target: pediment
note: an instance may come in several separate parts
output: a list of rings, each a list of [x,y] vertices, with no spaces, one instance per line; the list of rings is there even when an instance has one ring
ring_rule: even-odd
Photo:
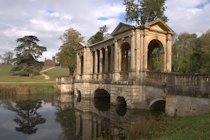
[[[114,30],[111,34],[113,36],[124,32],[129,30],[133,29],[133,26],[123,23],[120,23]]]
[[[162,20],[159,19],[146,25],[148,27],[153,30],[163,32],[168,32],[173,34],[174,32],[167,24],[162,21]]]

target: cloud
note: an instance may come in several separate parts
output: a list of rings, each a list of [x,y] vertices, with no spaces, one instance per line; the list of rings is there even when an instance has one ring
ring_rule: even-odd
[[[7,50],[13,50],[17,46],[16,39],[25,35],[36,35],[40,39],[40,43],[47,47],[49,52],[44,53],[45,57],[49,58],[51,54],[54,55],[58,50],[61,43],[58,38],[64,33],[64,31],[71,27],[76,29],[84,36],[86,40],[91,36],[98,30],[100,26],[107,25],[111,29],[118,24],[119,20],[119,15],[123,13],[124,9],[121,1],[117,0],[88,0],[90,1],[79,0],[75,1],[71,0],[47,0],[43,1],[37,0],[20,0],[14,4],[14,0],[9,0],[5,1],[0,1],[0,9],[1,7],[0,16],[0,42],[0,52],[4,52]],[[103,21],[98,18],[104,17],[107,18]]]
[[[80,32],[84,36],[86,40],[91,36],[97,32],[100,26],[107,25],[110,33],[116,27],[119,22],[124,21],[125,7],[122,0],[79,0],[75,1],[71,0],[47,0],[43,1],[39,0],[19,0],[18,2],[14,2],[14,0],[1,0],[0,3],[0,53],[10,50],[14,50],[17,45],[16,43],[16,39],[25,35],[30,35],[28,34],[36,35],[40,40],[41,44],[47,47],[48,51],[43,55],[48,58],[55,54],[58,50],[61,43],[59,38],[69,27],[74,28]],[[210,28],[210,15],[207,13],[210,13],[210,0],[194,0],[190,1],[174,0],[167,0],[166,3],[167,7],[166,14],[169,19],[168,25],[177,33],[184,32],[196,33],[200,34],[204,32]]]
[[[189,2],[190,1],[172,0],[171,0],[166,2],[167,7],[166,14],[169,18],[169,22],[168,23],[174,31],[178,33],[183,32],[195,33],[200,34],[210,29],[209,20],[210,22],[210,15],[207,13],[210,13],[210,1],[208,0],[193,0]]]

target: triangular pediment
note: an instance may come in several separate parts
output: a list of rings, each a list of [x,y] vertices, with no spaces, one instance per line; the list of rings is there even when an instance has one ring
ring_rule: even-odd
[[[147,24],[146,26],[151,29],[154,30],[162,32],[168,32],[173,34],[174,32],[167,24],[162,21],[163,20],[157,19],[159,20],[156,20],[153,22]]]
[[[113,36],[124,32],[129,30],[133,29],[134,26],[129,25],[124,23],[120,23],[114,30],[111,34]]]

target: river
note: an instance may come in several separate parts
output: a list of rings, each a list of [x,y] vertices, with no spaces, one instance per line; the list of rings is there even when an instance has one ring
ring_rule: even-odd
[[[80,99],[72,96],[66,95],[44,95],[0,95],[0,139],[3,140],[72,140],[89,140],[93,139],[116,140],[121,140],[132,139],[132,135],[138,133],[140,131],[149,127],[147,122],[151,115],[151,113],[147,111],[143,110],[128,110],[124,104],[115,106],[110,105],[109,102],[104,101],[100,99],[94,100]]]

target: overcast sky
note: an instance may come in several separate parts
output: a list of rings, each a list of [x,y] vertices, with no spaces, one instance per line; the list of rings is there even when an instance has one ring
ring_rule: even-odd
[[[110,33],[120,22],[124,22],[125,8],[123,5],[123,0],[0,0],[0,55],[7,51],[13,51],[16,46],[17,46],[16,39],[25,35],[33,35],[37,36],[40,40],[40,44],[46,46],[48,50],[46,54],[45,52],[43,57],[50,58],[58,52],[59,47],[61,44],[59,37],[63,34],[65,30],[71,27],[76,29],[84,36],[86,40],[92,35],[97,32],[100,26],[107,25]],[[178,34],[182,32],[196,33],[199,35],[210,29],[210,0],[167,0],[166,3],[167,9],[165,14],[169,19],[168,25]]]

